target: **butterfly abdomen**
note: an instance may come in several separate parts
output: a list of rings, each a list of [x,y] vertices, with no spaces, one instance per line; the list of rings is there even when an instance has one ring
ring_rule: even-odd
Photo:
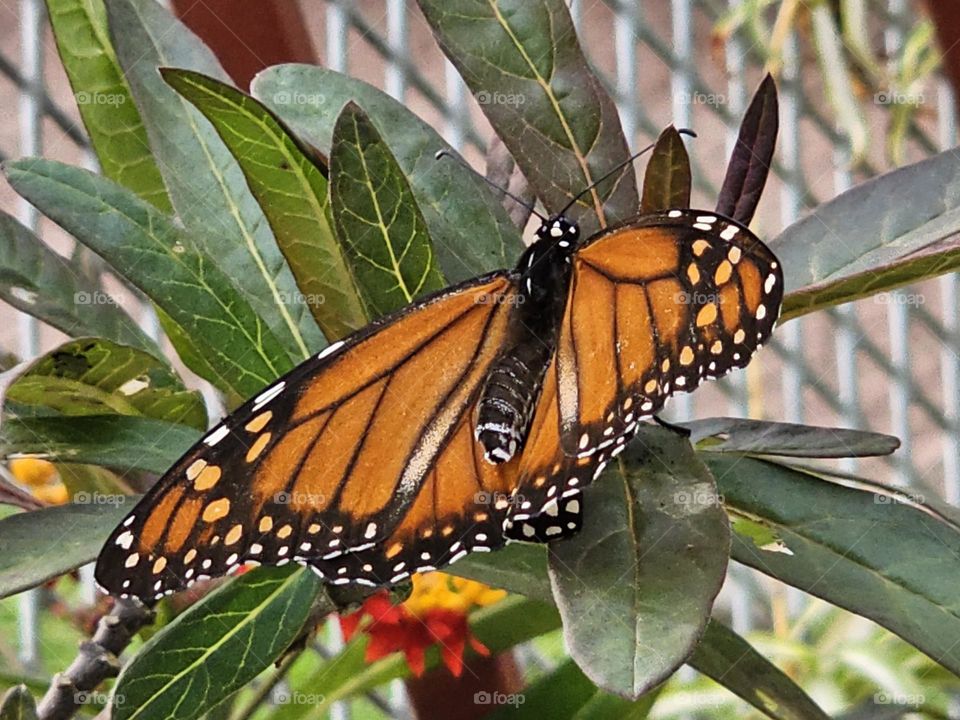
[[[490,463],[499,464],[509,461],[522,446],[527,430],[545,366],[541,358],[523,358],[519,347],[499,359],[491,370],[478,409],[476,437],[483,447],[485,457]]]

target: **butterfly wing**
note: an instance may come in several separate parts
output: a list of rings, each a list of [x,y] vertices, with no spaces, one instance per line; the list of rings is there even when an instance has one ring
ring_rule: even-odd
[[[199,578],[223,575],[247,560],[280,565],[292,560],[314,564],[320,573],[342,582],[362,577],[369,582],[389,581],[397,575],[396,565],[430,553],[428,565],[441,564],[466,545],[500,542],[500,520],[472,500],[475,493],[506,493],[512,488],[516,467],[477,467],[470,425],[485,375],[504,342],[510,303],[488,301],[515,292],[515,276],[498,272],[437,294],[326,348],[241,407],[186,453],[159,481],[109,538],[97,562],[96,579],[109,592],[148,599],[180,589]]]
[[[604,232],[589,240],[576,254],[566,310],[558,340],[556,366],[562,447],[566,453],[584,456],[614,445],[619,437],[633,433],[638,419],[655,414],[673,393],[691,391],[705,378],[716,378],[747,364],[760,345],[769,338],[780,309],[783,292],[782,272],[774,255],[746,227],[708,211],[674,210]]]

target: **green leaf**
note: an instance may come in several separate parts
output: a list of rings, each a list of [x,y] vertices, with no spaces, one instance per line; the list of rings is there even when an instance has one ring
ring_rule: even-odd
[[[292,360],[302,360],[324,343],[306,303],[291,303],[286,300],[298,297],[297,284],[237,163],[210,123],[164,82],[157,69],[161,66],[186,67],[225,82],[229,80],[211,51],[186,26],[155,0],[105,0],[111,35],[120,62],[142,116],[149,138],[176,212],[198,243],[229,277],[243,278],[239,291],[264,321]]]
[[[582,530],[573,538],[550,546],[550,575],[556,601],[564,622],[564,634],[569,652],[587,676],[601,688],[634,699],[660,684],[686,661],[706,627],[713,601],[723,582],[729,553],[730,531],[712,476],[685,439],[668,430],[648,429],[640,434],[621,463],[583,493],[586,521]]]
[[[520,233],[511,222],[498,197],[477,175],[448,160],[435,160],[439,150],[453,150],[436,131],[401,103],[374,87],[357,79],[319,67],[307,65],[281,65],[264,70],[252,82],[252,93],[316,147],[327,150],[331,147],[335,122],[342,108],[351,100],[363,108],[393,153],[409,182],[428,228],[443,273],[450,282],[457,282],[497,269],[513,265],[523,249]]]
[[[860,184],[819,207],[805,218],[789,227],[769,244],[783,265],[788,294],[784,302],[783,317],[794,317],[828,306],[850,301],[960,268],[960,159],[952,149]],[[913,299],[923,303],[922,295]]]
[[[762,81],[743,118],[736,143],[717,200],[717,212],[732,218],[747,226],[752,220],[766,182],[769,170],[773,163],[779,122],[777,89],[771,75],[767,74]]]
[[[187,391],[177,375],[165,364],[143,351],[97,338],[85,338],[67,342],[34,361],[7,388],[6,401],[42,409],[44,414],[54,413],[73,416],[113,414],[138,415],[188,425],[203,431],[207,426],[207,417],[202,397],[197,391]]]
[[[13,188],[92,250],[109,262],[116,271],[151,298],[196,343],[194,349],[202,354],[208,367],[192,366],[199,374],[212,368],[217,375],[204,377],[222,389],[242,397],[250,396],[292,367],[289,357],[228,276],[220,257],[209,255],[158,210],[107,179],[82,169],[43,159],[27,158],[6,165],[7,176]],[[242,284],[248,278],[236,276]]]
[[[190,427],[158,420],[133,416],[105,415],[103,416],[26,418],[6,420],[0,427],[0,457],[18,454],[35,455],[57,462],[80,463],[99,465],[116,469],[122,475],[130,471],[141,471],[162,474],[192,445],[202,436]]]
[[[748,702],[768,717],[777,720],[829,720],[829,716],[799,687],[785,674],[754,649],[746,640],[716,620],[711,620],[700,644],[689,662],[696,669]]]
[[[0,520],[0,598],[13,595],[80,567],[94,559],[113,528],[133,506],[136,498],[120,495],[106,495],[87,493],[75,498],[78,502],[10,515]]]
[[[358,286],[371,316],[379,317],[403,307],[422,295],[442,288],[445,284],[436,260],[425,223],[401,168],[369,119],[357,105],[351,102],[343,109],[335,127],[330,162],[331,213]]]
[[[662,132],[658,138],[645,172],[640,208],[640,212],[646,214],[674,208],[689,208],[692,183],[689,158],[682,137],[672,124]]]
[[[171,205],[160,173],[152,155],[142,119],[132,97],[108,35],[106,15],[102,0],[46,0],[52,32],[82,119],[103,174],[165,211],[171,211]]]
[[[29,314],[70,336],[95,335],[146,350],[159,357],[163,356],[156,344],[141,331],[134,320],[101,288],[71,267],[68,259],[56,253],[13,217],[0,210],[0,299],[17,309]]]
[[[734,418],[718,417],[683,423],[692,433],[691,438],[700,451],[715,453],[744,453],[815,458],[836,458],[882,456],[891,454],[901,445],[897,437],[866,431]]]
[[[113,707],[113,720],[130,720],[138,718],[190,720],[200,716],[269,667],[298,636],[308,618],[321,585],[316,575],[301,568],[257,568],[231,581],[180,615],[148,641],[123,671],[115,686],[114,697],[123,699]]]
[[[553,602],[553,596],[547,578],[547,555],[545,546],[534,544],[516,543],[507,546],[492,554],[471,554],[443,570],[450,574],[479,581],[496,588],[502,588],[529,598],[547,602]]]
[[[7,691],[0,702],[0,720],[37,720],[36,704],[26,685],[20,684]]]
[[[194,72],[164,69],[162,74],[167,83],[198,108],[212,124],[239,164],[250,188],[269,222],[279,246],[292,270],[300,292],[297,297],[285,299],[288,304],[305,303],[328,338],[338,338],[365,325],[367,318],[358,292],[330,223],[326,163],[317,153],[297,138],[260,102],[226,84]]]
[[[825,600],[877,622],[906,640],[955,673],[960,672],[960,599],[955,591],[960,575],[960,532],[955,524],[919,502],[901,503],[886,494],[866,492],[830,482],[814,475],[774,463],[747,458],[729,458],[713,455],[704,458],[716,477],[728,507],[762,519],[775,531],[792,554],[760,551],[750,540],[734,536],[733,558]]]
[[[629,157],[616,108],[589,66],[577,42],[575,29],[564,0],[545,0],[535,3],[517,0],[417,0],[443,52],[459,70],[497,134],[501,137],[536,193],[551,212],[558,212],[578,195]],[[633,167],[629,165],[586,194],[567,214],[579,223],[586,237],[600,228],[636,216],[639,207]]]

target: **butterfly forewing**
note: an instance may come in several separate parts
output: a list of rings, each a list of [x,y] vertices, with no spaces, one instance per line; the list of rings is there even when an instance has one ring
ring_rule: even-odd
[[[769,338],[780,309],[783,291],[782,274],[775,257],[746,227],[707,211],[674,210],[604,232],[590,240],[575,256],[569,296],[558,342],[556,365],[562,448],[566,454],[586,456],[615,445],[620,437],[633,434],[638,420],[658,412],[671,394],[692,391],[705,378],[719,377],[736,368],[745,367],[758,347]]]
[[[510,468],[477,468],[461,439],[469,429],[470,449],[474,449],[471,424],[483,378],[503,344],[511,303],[488,301],[514,293],[515,277],[501,272],[440,293],[358,333],[302,365],[240,408],[178,461],[112,535],[98,560],[96,579],[109,592],[148,599],[182,588],[197,579],[222,575],[246,561],[280,564],[294,560],[313,563],[325,576],[337,580],[396,581],[400,562],[411,571],[418,556],[430,554],[420,565],[439,565],[465,547],[502,545],[499,530],[503,515],[480,517],[484,508],[470,501],[478,492],[509,494],[516,472]],[[359,562],[337,559],[355,555]]]

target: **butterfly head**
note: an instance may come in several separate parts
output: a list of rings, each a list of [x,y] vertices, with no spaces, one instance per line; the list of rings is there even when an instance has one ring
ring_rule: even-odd
[[[568,219],[562,215],[558,215],[543,221],[536,233],[538,240],[547,240],[558,245],[560,248],[572,248],[576,246],[580,236],[580,232],[578,224]]]

